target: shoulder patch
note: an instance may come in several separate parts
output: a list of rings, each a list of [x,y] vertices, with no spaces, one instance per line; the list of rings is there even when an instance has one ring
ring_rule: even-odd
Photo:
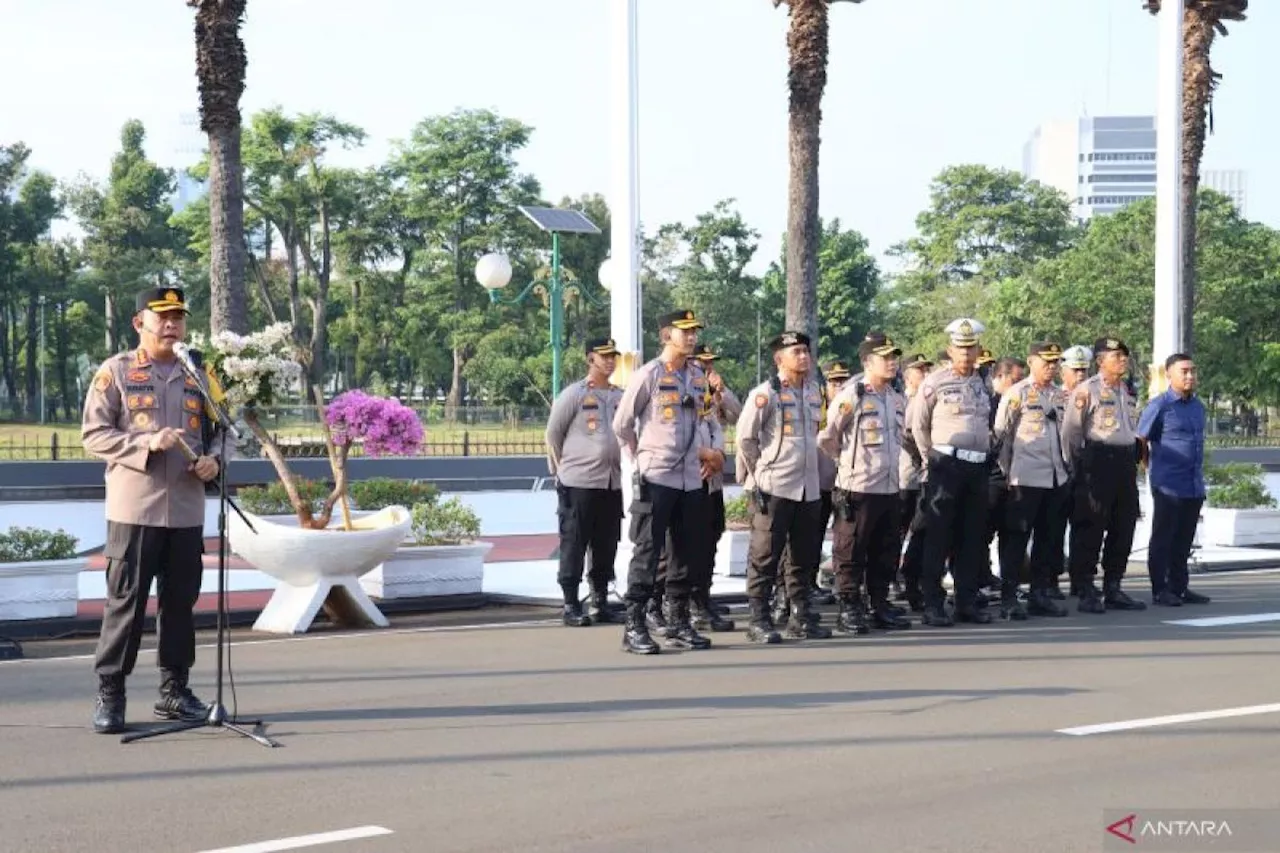
[[[1073,395],[1075,407],[1078,409],[1083,410],[1086,404],[1088,395],[1087,392],[1078,392]]]
[[[93,387],[100,392],[105,392],[112,383],[112,379],[110,371],[105,368],[101,368],[96,374],[93,383]]]
[[[1011,395],[1008,399],[1008,407],[1015,410],[1019,408],[1021,404],[1020,398],[1015,395]]]
[[[840,403],[839,407],[839,411],[842,415],[844,414],[848,414],[852,409],[851,403],[847,400],[845,400]]]
[[[755,405],[759,408],[764,408],[768,402],[768,396],[763,393],[757,393],[754,399]]]

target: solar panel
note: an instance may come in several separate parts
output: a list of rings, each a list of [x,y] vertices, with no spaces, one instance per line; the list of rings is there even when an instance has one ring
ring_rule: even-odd
[[[601,230],[579,211],[552,208],[525,206],[520,206],[517,208],[543,230],[548,232],[586,234],[602,234]]]

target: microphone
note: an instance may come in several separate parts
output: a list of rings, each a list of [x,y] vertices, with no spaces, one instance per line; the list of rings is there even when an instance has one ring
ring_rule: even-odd
[[[202,372],[195,364],[192,358],[190,347],[184,342],[174,343],[173,352],[186,372],[195,378],[199,378]]]

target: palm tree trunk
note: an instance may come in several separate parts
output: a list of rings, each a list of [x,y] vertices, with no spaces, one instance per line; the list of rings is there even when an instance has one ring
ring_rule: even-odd
[[[1188,5],[1183,18],[1183,41],[1184,45],[1182,139],[1181,166],[1182,256],[1181,265],[1182,297],[1179,310],[1182,339],[1178,343],[1179,351],[1192,353],[1194,344],[1194,312],[1196,288],[1197,228],[1199,169],[1205,147],[1207,116],[1214,86],[1214,76],[1208,59],[1215,34],[1213,22],[1201,9]]]
[[[821,102],[827,79],[828,39],[829,25],[827,0],[791,0],[789,7],[790,25],[788,36],[789,60],[789,186],[788,195],[786,328],[806,332],[817,346],[817,260],[819,245],[819,162]]]
[[[243,94],[247,62],[244,44],[239,35],[245,12],[246,0],[188,0],[188,5],[196,10],[195,29],[197,70],[202,130],[209,136],[210,154],[209,194],[211,217],[210,251],[211,331],[215,334],[224,330],[242,334],[249,332],[245,279],[246,251],[244,246],[240,99]]]
[[[241,130],[238,120],[233,126],[208,132],[210,154],[209,193],[211,223],[210,248],[211,332],[229,331],[238,334],[247,334],[249,330],[246,296],[246,252],[244,239],[241,152]]]

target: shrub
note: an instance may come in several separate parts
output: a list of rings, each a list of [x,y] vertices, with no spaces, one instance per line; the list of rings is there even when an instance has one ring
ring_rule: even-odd
[[[256,515],[291,515],[295,512],[282,482],[274,481],[266,486],[243,487],[238,490],[238,499],[243,509]],[[312,514],[319,512],[332,488],[325,482],[298,477],[295,481],[295,485],[302,500],[310,506]]]
[[[455,497],[442,502],[436,501],[415,504],[412,509],[411,537],[415,545],[436,545],[459,544],[473,541],[480,536],[480,519],[472,509]]]
[[[0,533],[0,563],[13,563],[70,559],[76,556],[77,539],[62,529],[55,531],[37,528],[12,526],[4,533]]]
[[[432,504],[438,500],[439,491],[433,484],[424,481],[387,478],[371,478],[350,482],[349,487],[350,496],[356,508],[366,511],[377,511],[393,505],[412,507],[418,504]]]
[[[1207,464],[1204,469],[1207,492],[1206,506],[1214,508],[1236,509],[1273,508],[1277,506],[1277,500],[1270,495],[1265,485],[1265,471],[1261,465],[1252,463],[1228,463],[1221,465]]]
[[[746,527],[749,522],[749,497],[745,491],[736,498],[726,501],[725,507],[726,528],[739,528]]]

